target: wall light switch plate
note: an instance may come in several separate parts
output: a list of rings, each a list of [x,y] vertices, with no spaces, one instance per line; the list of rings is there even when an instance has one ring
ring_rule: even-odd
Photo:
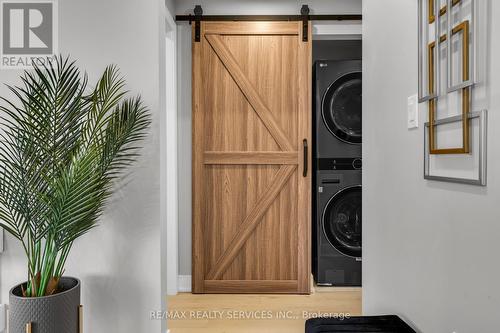
[[[408,98],[407,110],[408,116],[408,129],[418,128],[418,122],[419,124],[418,117],[418,94],[416,94],[409,97]]]

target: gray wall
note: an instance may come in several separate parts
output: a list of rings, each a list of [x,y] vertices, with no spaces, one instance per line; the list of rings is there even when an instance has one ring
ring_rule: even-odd
[[[175,14],[175,0],[165,0],[165,5],[169,12],[173,15]]]
[[[179,254],[179,275],[191,275],[191,209],[191,149],[192,147],[191,128],[191,31],[190,26],[184,23],[179,25],[177,31],[177,49],[178,55],[177,59],[178,71],[178,153],[178,221],[179,240],[178,238]]]
[[[178,27],[178,105],[179,109],[178,116],[179,121],[178,125],[179,173],[178,183],[179,191],[179,275],[191,275],[191,30],[189,24],[181,23]],[[188,0],[176,0],[176,14],[184,14],[191,13],[196,4],[202,4],[205,14],[244,14],[248,15],[255,14],[296,14],[299,10],[304,1],[282,0],[260,0],[256,1],[242,0],[235,1],[225,0]],[[319,0],[308,1],[312,13],[321,14],[361,14],[361,0],[337,0],[333,1]]]
[[[361,12],[361,0],[312,0],[308,1],[296,0],[176,0],[176,14],[188,14],[192,12],[195,5],[202,5],[205,15],[260,15],[299,14],[302,4],[308,4],[311,10],[311,14],[320,14],[324,13],[333,14],[357,14]]]
[[[427,119],[425,105],[421,105],[419,130],[406,130],[407,114],[406,109],[407,97],[417,92],[417,0],[363,0],[363,56],[364,62],[363,111],[363,161],[364,165],[363,186],[363,310],[365,315],[391,313],[400,314],[422,332],[433,333],[498,332],[498,312],[500,301],[500,267],[497,256],[500,251],[500,179],[498,171],[500,167],[500,60],[500,2],[490,0],[478,1],[485,6],[489,6],[488,67],[490,87],[484,100],[476,100],[476,105],[489,106],[488,167],[488,188],[427,181],[423,180],[423,122]]]
[[[82,293],[85,315],[85,331],[98,333],[111,332],[135,333],[160,331],[160,322],[149,320],[149,311],[161,309],[160,274],[160,169],[158,88],[159,82],[159,26],[160,4],[164,0],[123,1],[119,0],[65,0],[59,2],[59,43],[61,52],[77,60],[80,67],[88,73],[92,85],[108,63],[116,63],[128,81],[128,87],[133,94],[142,94],[146,104],[150,106],[154,116],[154,122],[140,159],[121,188],[114,196],[101,221],[101,225],[77,241],[69,258],[65,274],[81,278],[83,284]],[[0,254],[0,303],[8,303],[8,289],[26,278],[26,261],[20,246],[12,237],[6,236],[5,252]],[[18,82],[19,71],[0,71],[0,95],[5,96],[7,90],[3,84],[13,84]]]

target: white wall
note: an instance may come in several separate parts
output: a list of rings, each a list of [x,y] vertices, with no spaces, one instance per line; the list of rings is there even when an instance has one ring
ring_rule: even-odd
[[[179,23],[178,28],[178,120],[179,180],[179,274],[186,275],[191,275],[191,27],[185,23]],[[293,0],[259,0],[255,1],[243,0],[176,0],[176,14],[187,14],[192,13],[194,6],[198,4],[202,5],[205,15],[263,15],[298,14],[303,3],[309,4],[312,14],[361,14],[361,0],[315,0],[306,2]]]
[[[149,320],[149,311],[161,309],[160,254],[160,199],[159,92],[159,47],[161,6],[165,6],[163,0],[124,1],[120,0],[59,0],[59,43],[61,52],[77,60],[79,66],[89,74],[90,82],[94,83],[107,64],[114,63],[119,66],[128,83],[128,87],[133,94],[141,94],[153,113],[153,124],[139,162],[131,171],[126,183],[113,197],[100,226],[78,240],[68,260],[66,274],[80,278],[83,284],[82,294],[85,314],[85,331],[94,333],[107,332],[139,333],[160,331],[160,322]],[[25,259],[19,245],[11,238],[7,236],[5,252],[0,255],[0,302],[7,303],[9,288],[25,279],[26,270]],[[0,83],[16,83],[19,72],[0,71]],[[2,84],[0,92],[3,96],[6,89]]]
[[[498,171],[500,167],[500,62],[500,2],[490,0],[479,1],[487,6],[490,23],[488,41],[489,100],[480,102],[489,105],[488,168],[488,184],[486,188],[428,181],[423,180],[423,122],[427,120],[426,109],[422,104],[419,129],[408,131],[406,127],[407,117],[406,109],[407,97],[417,92],[417,0],[363,0],[363,56],[364,62],[363,113],[363,173],[363,310],[366,315],[373,314],[394,313],[402,316],[421,332],[438,333],[498,332],[498,311],[500,304],[500,267],[498,261],[500,230],[500,179]]]
[[[4,252],[0,253],[0,303],[7,303],[9,290],[22,279],[26,280],[25,276],[21,274],[26,271],[26,261],[24,260],[22,247],[15,242],[4,230]],[[6,71],[0,70],[0,94],[4,97],[12,96],[4,85],[4,83],[15,84],[19,83],[18,77],[20,72],[16,71]]]

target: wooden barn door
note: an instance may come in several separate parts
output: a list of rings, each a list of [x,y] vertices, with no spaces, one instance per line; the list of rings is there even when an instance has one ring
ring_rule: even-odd
[[[310,142],[311,96],[311,35],[303,42],[301,22],[201,22],[201,39],[198,43],[193,36],[193,293],[310,293],[310,147],[307,154],[307,146]]]

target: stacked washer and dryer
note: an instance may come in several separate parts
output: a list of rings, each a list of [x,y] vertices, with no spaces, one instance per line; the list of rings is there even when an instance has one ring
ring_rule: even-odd
[[[361,130],[362,118],[362,64],[360,60],[324,61],[318,60],[314,66],[314,107],[313,136],[314,140],[313,209],[313,274],[317,285],[342,286],[361,286],[362,230],[361,192],[362,180],[362,134]]]

